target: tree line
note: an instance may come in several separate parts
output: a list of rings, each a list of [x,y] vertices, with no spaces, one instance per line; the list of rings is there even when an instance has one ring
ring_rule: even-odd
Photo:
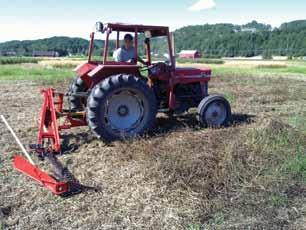
[[[268,56],[272,55],[291,56],[306,56],[306,20],[301,20],[283,24],[278,28],[273,28],[269,25],[262,24],[255,21],[242,26],[230,24],[201,25],[185,27],[175,31],[176,46],[177,50],[190,49],[200,50],[205,56],[218,56],[233,57],[237,56],[250,57],[260,55]]]
[[[176,51],[193,49],[198,50],[206,57],[233,57],[237,56],[250,57],[260,55],[267,57],[274,55],[289,56],[306,56],[306,20],[300,20],[282,24],[277,28],[254,21],[245,25],[224,24],[210,24],[187,26],[174,31]],[[0,55],[8,55],[13,54],[19,56],[32,56],[34,51],[54,51],[58,52],[60,56],[75,55],[86,55],[88,49],[89,41],[81,38],[59,37],[53,37],[44,39],[20,41],[12,41],[0,43]],[[166,39],[152,39],[152,52],[161,55],[166,52]],[[98,40],[95,43],[95,55],[101,55],[101,50],[104,45],[104,41]],[[116,43],[110,42],[110,50],[114,49]],[[140,49],[140,54],[144,53],[143,45]]]

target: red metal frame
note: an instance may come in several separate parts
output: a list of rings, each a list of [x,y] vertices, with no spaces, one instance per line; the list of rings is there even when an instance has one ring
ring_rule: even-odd
[[[150,56],[151,52],[151,47],[149,42],[147,45],[146,43],[146,49],[147,59],[148,65],[151,65],[152,63],[151,54]]]
[[[60,135],[59,131],[66,129],[69,129],[73,127],[78,127],[87,125],[85,117],[85,114],[77,114],[82,116],[77,119],[73,118],[73,114],[68,112],[69,113],[63,113],[63,101],[64,93],[56,93],[54,89],[51,88],[41,91],[44,97],[44,99],[39,119],[39,130],[37,140],[37,144],[40,146],[44,146],[45,143],[49,143],[52,151],[56,153],[61,153],[61,146]],[[58,123],[58,117],[65,117],[65,121],[61,124]],[[54,99],[58,99],[55,101]]]
[[[94,34],[96,33],[92,32],[90,35],[89,51],[88,56],[88,62],[90,63],[92,59],[93,50],[94,46]]]
[[[134,38],[135,42],[135,46],[134,44],[136,52],[135,53],[135,57],[134,57],[136,61],[138,58],[138,29],[136,26],[135,31],[135,40]]]
[[[120,33],[121,32],[117,31],[117,35],[116,44],[116,48],[117,50],[120,46]]]
[[[105,45],[103,57],[104,58],[103,62],[104,66],[107,62],[108,54],[108,50],[109,40],[110,30],[108,29],[107,28],[106,35]]]

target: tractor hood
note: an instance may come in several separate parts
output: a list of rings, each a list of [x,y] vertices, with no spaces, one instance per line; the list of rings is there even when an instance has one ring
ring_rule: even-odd
[[[207,68],[200,68],[182,67],[177,67],[175,70],[175,75],[181,77],[186,77],[190,76],[191,77],[210,77],[212,72],[211,69]]]

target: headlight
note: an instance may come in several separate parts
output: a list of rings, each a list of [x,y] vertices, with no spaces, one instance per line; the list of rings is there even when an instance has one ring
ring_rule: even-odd
[[[98,32],[102,32],[102,34],[104,30],[104,26],[102,22],[96,22],[96,31]]]

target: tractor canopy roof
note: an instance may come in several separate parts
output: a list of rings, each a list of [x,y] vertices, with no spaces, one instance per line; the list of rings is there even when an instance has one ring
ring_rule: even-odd
[[[136,32],[143,33],[150,30],[152,38],[153,37],[163,36],[167,36],[167,35],[169,31],[169,27],[161,26],[142,25],[129,24],[119,23],[108,23],[104,26],[107,28],[111,29],[112,31],[127,32]]]

